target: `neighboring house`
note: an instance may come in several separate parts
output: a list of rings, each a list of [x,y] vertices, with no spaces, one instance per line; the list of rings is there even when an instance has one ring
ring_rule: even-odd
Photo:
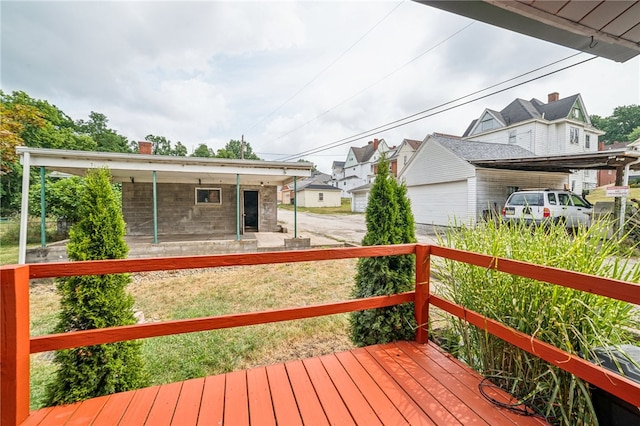
[[[404,139],[403,141],[396,150],[394,155],[391,159],[391,164],[393,175],[397,177],[403,169],[406,166],[413,155],[419,147],[421,145],[422,141],[410,139]]]
[[[316,170],[312,172],[310,177],[300,180],[295,183],[290,183],[278,188],[278,193],[277,197],[278,203],[287,204],[292,204],[295,197],[294,189],[301,189],[311,184],[330,185],[332,181],[332,176]]]
[[[616,178],[616,170],[598,170],[597,175],[597,186],[611,185],[615,184]],[[617,150],[626,148],[628,144],[625,142],[617,142],[610,144],[605,145],[604,142],[600,142],[598,148],[599,151]]]
[[[346,160],[342,166],[341,177],[335,182],[337,187],[341,189],[348,196],[350,190],[361,186],[371,182],[374,178],[375,172],[375,165],[383,154],[389,153],[390,149],[383,139],[374,139],[373,141],[369,141],[368,144],[362,147],[350,147]],[[334,175],[338,175],[337,161],[333,163],[336,168],[333,172]]]
[[[530,100],[516,99],[500,111],[485,109],[478,119],[472,121],[464,133],[462,139],[519,146],[538,156],[565,154],[576,154],[588,152],[596,152],[598,148],[598,136],[605,133],[592,126],[590,119],[580,93],[560,100],[558,92],[548,94],[548,100],[546,104],[535,98]],[[597,187],[597,172],[593,170],[581,170],[571,175],[569,185],[571,190],[579,193]]]
[[[428,135],[401,173],[398,179],[406,183],[416,224],[440,226],[445,226],[453,224],[472,224],[485,217],[490,217],[499,213],[507,198],[511,193],[519,189],[535,187],[562,188],[568,181],[568,173],[507,170],[480,166],[483,160],[501,160],[534,157],[531,152],[516,144],[502,144],[473,141],[437,135]]]
[[[332,166],[331,185],[337,188],[340,188],[340,182],[344,177],[344,167],[345,161],[333,161]],[[342,196],[347,197],[348,195],[347,190],[342,190]]]
[[[298,187],[296,195],[298,207],[341,207],[341,191],[340,189],[328,184],[323,184],[309,183],[302,187]]]

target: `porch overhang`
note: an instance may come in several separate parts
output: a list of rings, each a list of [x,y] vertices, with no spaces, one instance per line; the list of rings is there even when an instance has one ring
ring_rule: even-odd
[[[562,1],[482,0],[467,1],[451,0],[413,0],[420,3],[523,34],[619,62],[624,62],[640,54],[640,2],[626,0],[620,1],[595,1],[573,0]]]
[[[236,176],[239,175],[242,184],[253,185],[268,185],[273,186],[282,185],[292,181],[294,177],[307,177],[311,175],[312,164],[304,162],[272,162],[268,161],[169,156],[64,150],[18,147],[17,151],[22,159],[27,152],[30,157],[29,163],[30,167],[44,167],[49,170],[83,177],[89,169],[104,167],[109,168],[114,182],[132,182],[149,183],[153,181],[153,172],[156,171],[156,183],[236,184]]]

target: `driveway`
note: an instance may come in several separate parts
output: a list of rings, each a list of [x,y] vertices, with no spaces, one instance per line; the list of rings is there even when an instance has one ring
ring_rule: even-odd
[[[366,232],[365,214],[320,214],[301,212],[297,212],[297,221],[298,233],[304,232],[314,234],[345,243],[360,245]],[[288,233],[293,237],[294,229],[294,216],[293,211],[278,209],[278,222],[288,229]],[[419,242],[428,243],[434,243],[434,236],[425,233],[421,232],[416,235]]]

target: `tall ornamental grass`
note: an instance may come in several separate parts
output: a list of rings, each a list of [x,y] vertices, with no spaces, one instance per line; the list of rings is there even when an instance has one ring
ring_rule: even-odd
[[[632,304],[450,260],[439,259],[434,261],[437,292],[457,303],[569,352],[592,360],[596,359],[594,348],[610,348],[633,341],[628,329],[637,327],[636,312]],[[570,425],[597,424],[587,383],[457,318],[451,318],[449,326],[441,335],[445,345],[459,358],[516,396],[531,403],[552,423]],[[621,248],[620,241],[603,238],[603,228],[598,222],[589,229],[580,229],[570,234],[561,226],[538,227],[497,225],[493,223],[484,223],[471,227],[452,227],[439,237],[439,244],[444,246],[634,282],[640,278],[640,264],[630,263],[630,255]]]

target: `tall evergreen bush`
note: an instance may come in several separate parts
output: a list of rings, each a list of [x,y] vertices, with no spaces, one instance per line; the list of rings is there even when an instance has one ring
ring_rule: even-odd
[[[377,166],[376,178],[370,192],[366,213],[367,232],[362,242],[362,246],[398,244],[415,242],[414,221],[409,201],[406,195],[406,187],[397,183],[395,179],[389,172],[389,163],[383,155]],[[412,290],[414,286],[415,256],[409,255],[379,257],[358,259],[353,296],[359,298],[393,294]],[[413,339],[415,334],[415,323],[413,303],[407,303],[401,305],[355,312],[350,316],[351,340],[357,345],[362,346],[399,340]]]
[[[145,384],[140,342],[128,341],[116,343],[75,348],[56,352],[54,361],[60,366],[55,379],[48,387],[48,397],[50,404],[63,404],[141,387]],[[126,258],[128,248],[124,239],[125,227],[118,200],[110,182],[110,172],[106,169],[95,169],[88,172],[80,195],[79,220],[70,230],[70,241],[67,247],[69,259],[76,261]],[[127,274],[111,274],[62,278],[57,280],[57,287],[61,297],[61,311],[55,332],[66,332],[135,324],[133,298],[125,291],[131,277]]]

